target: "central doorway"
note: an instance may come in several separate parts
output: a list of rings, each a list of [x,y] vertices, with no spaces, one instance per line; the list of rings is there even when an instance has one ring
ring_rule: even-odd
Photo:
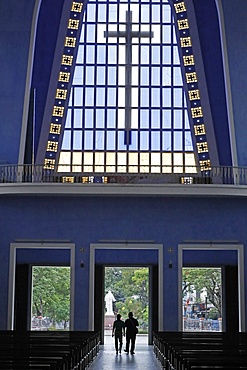
[[[90,297],[89,302],[89,330],[94,330],[102,332],[101,341],[104,344],[104,327],[105,305],[104,299],[105,295],[104,284],[104,279],[105,267],[123,266],[126,267],[141,267],[146,266],[149,270],[149,319],[148,342],[150,345],[152,342],[152,330],[162,330],[163,326],[163,288],[163,246],[155,244],[145,243],[101,243],[91,245],[90,252],[90,286],[89,293]]]
[[[149,295],[149,287],[152,282],[150,278],[150,268],[152,271],[152,268],[146,267],[131,267],[121,266],[119,267],[115,266],[113,267],[105,267],[104,272],[104,332],[104,337],[108,337],[112,335],[113,324],[117,314],[121,314],[121,320],[125,321],[128,317],[128,312],[132,311],[134,316],[138,321],[139,325],[138,329],[140,334],[147,337],[149,330],[149,324],[150,320],[149,309],[150,302]]]

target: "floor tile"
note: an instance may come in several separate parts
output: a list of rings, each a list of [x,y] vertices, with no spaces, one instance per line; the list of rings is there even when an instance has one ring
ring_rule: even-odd
[[[105,344],[100,347],[100,351],[98,355],[94,361],[87,370],[116,370],[120,369],[147,370],[158,370],[162,369],[153,353],[153,349],[152,345],[147,345],[147,336],[138,335],[136,341],[135,355],[127,354],[123,351],[121,355],[115,355],[114,338],[110,337],[104,337]]]

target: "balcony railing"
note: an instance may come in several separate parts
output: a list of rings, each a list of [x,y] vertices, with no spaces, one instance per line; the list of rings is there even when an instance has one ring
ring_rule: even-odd
[[[89,183],[120,184],[183,184],[181,185],[206,184],[233,185],[247,185],[247,167],[212,167],[203,171],[198,167],[191,167],[187,166],[184,169],[180,166],[167,166],[162,168],[163,173],[144,173],[140,167],[140,172],[127,173],[121,172],[116,173],[104,172],[105,173],[97,172],[84,173],[82,172],[67,172],[68,164],[63,166],[59,165],[59,171],[51,169],[45,169],[43,165],[0,165],[0,183],[71,183],[84,184]],[[152,172],[156,169],[152,167]]]

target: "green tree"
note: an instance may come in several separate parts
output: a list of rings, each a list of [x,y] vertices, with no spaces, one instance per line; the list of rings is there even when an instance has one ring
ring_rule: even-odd
[[[66,267],[33,267],[33,290],[32,311],[35,316],[49,317],[54,323],[63,321],[66,326],[70,316],[70,269]]]
[[[105,268],[105,294],[110,290],[114,292],[114,296],[117,302],[119,301],[123,301],[124,299],[124,295],[121,284],[122,277],[122,273],[124,269],[125,268],[119,268],[111,267],[109,268]]]
[[[204,289],[206,289],[207,295],[207,300],[215,307],[218,312],[219,317],[221,317],[221,270],[218,268],[183,268],[182,278],[183,282],[183,296],[188,292],[193,292],[194,289],[198,292],[203,292]]]
[[[149,286],[148,273],[148,269],[146,268],[142,268],[134,271],[134,275],[132,278],[133,284],[134,282],[134,287],[135,295],[136,295],[140,298],[138,298],[142,305],[142,308],[146,308],[148,305],[148,294]]]

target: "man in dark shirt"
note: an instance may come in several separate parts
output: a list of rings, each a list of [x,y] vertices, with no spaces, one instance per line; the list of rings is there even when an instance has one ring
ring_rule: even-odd
[[[118,354],[118,341],[119,343],[119,352],[121,355],[122,343],[123,343],[122,336],[125,335],[125,323],[121,320],[121,316],[119,313],[117,316],[117,320],[114,321],[113,325],[112,334],[112,338],[115,334],[115,344],[116,354]]]
[[[129,312],[128,316],[129,318],[125,321],[126,333],[126,347],[125,351],[128,355],[129,351],[130,343],[131,340],[131,345],[130,352],[131,354],[135,354],[134,350],[135,348],[136,335],[138,332],[137,326],[139,326],[138,320],[134,318],[132,312]]]

